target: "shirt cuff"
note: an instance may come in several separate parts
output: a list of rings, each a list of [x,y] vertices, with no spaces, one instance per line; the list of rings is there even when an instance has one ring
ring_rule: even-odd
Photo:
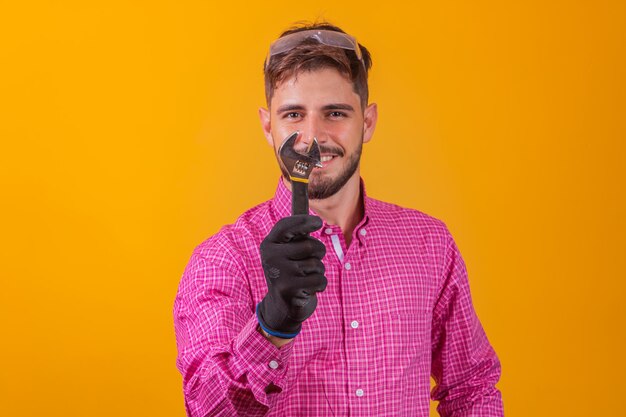
[[[288,343],[280,348],[276,347],[258,331],[258,319],[253,315],[235,339],[233,346],[236,362],[234,367],[238,378],[247,373],[248,383],[257,401],[269,407],[274,393],[281,393],[286,387],[286,377],[288,369],[288,363],[293,347],[293,342]]]

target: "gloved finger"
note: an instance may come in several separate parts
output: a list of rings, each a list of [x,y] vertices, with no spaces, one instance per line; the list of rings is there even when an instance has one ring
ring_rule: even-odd
[[[323,223],[321,219],[317,216],[307,215],[296,215],[283,218],[278,221],[270,231],[266,238],[268,241],[279,243],[285,243],[290,241],[297,237],[304,236],[321,228]]]
[[[301,319],[298,321],[302,321],[309,317],[315,309],[317,305],[318,300],[315,294],[311,295],[299,295],[292,298],[291,297],[290,304],[293,307],[290,310],[289,316],[295,319]]]
[[[309,259],[298,261],[298,268],[301,273],[301,276],[306,276],[314,274],[321,275],[325,275],[325,267],[323,263],[319,260],[314,258],[309,258]]]
[[[318,274],[310,275],[304,277],[300,277],[295,280],[298,284],[298,289],[295,294],[301,293],[304,294],[312,295],[318,292],[324,291],[327,285],[327,279],[324,275]]]
[[[301,240],[293,241],[286,244],[280,244],[280,251],[286,259],[295,260],[299,260],[311,258],[322,259],[326,253],[326,247],[322,242],[315,238],[309,236]]]

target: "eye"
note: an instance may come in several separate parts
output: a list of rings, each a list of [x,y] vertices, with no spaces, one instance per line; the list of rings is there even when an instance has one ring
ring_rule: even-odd
[[[334,111],[330,113],[329,116],[333,118],[342,118],[347,117],[347,114],[343,112],[339,111]]]
[[[284,115],[285,118],[294,119],[300,117],[300,113],[296,112],[289,112]]]

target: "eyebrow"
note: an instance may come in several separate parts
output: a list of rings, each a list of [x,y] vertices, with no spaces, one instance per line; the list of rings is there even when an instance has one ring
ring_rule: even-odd
[[[304,106],[296,104],[287,104],[289,105],[284,105],[280,107],[277,109],[277,113],[281,113],[287,111],[300,110],[304,110]]]
[[[353,106],[343,103],[334,103],[323,106],[322,109],[323,111],[332,110],[339,110],[354,111]],[[277,113],[282,113],[288,111],[301,110],[305,110],[304,106],[297,104],[289,104],[280,107],[277,109]]]
[[[339,110],[354,111],[354,109],[351,105],[342,103],[334,103],[332,104],[326,105],[321,108],[324,110]]]

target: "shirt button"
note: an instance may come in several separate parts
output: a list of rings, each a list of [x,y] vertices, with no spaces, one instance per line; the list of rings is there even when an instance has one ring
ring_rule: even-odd
[[[279,366],[278,362],[274,360],[273,360],[269,362],[269,367],[272,369],[277,369]]]
[[[359,325],[358,321],[355,320],[351,322],[351,327],[354,329],[356,329]]]
[[[351,268],[351,264],[348,262],[346,262],[344,266],[346,270],[350,270]]]
[[[333,233],[333,232],[332,228],[326,228],[325,231],[325,233],[329,235]]]
[[[364,393],[363,389],[357,389],[356,391],[356,395],[357,397],[361,397],[365,394]]]
[[[365,229],[361,229],[359,233],[363,236],[365,236],[367,232],[366,231]]]

